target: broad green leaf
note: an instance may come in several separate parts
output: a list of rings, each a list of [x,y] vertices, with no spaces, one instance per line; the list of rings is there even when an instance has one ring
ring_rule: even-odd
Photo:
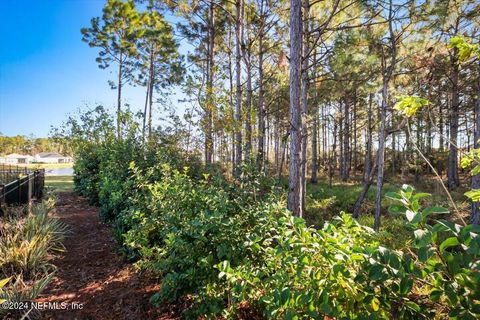
[[[411,290],[413,286],[413,280],[407,277],[405,277],[401,279],[400,284],[400,293],[404,295],[407,295]]]
[[[468,191],[464,193],[464,194],[474,202],[479,202],[480,200],[480,189],[475,189]]]
[[[406,301],[406,306],[407,306],[411,309],[417,312],[420,312],[421,310],[419,305],[412,301],[408,301],[407,303]]]
[[[422,214],[424,218],[431,214],[445,214],[449,213],[449,210],[445,208],[441,207],[426,207],[422,212]]]
[[[418,200],[431,196],[431,194],[430,193],[418,192],[420,193],[416,193],[412,198],[412,200]]]
[[[403,199],[401,195],[395,192],[387,192],[385,195],[385,197],[393,200],[401,200]]]
[[[450,237],[443,241],[440,245],[440,252],[442,252],[443,253],[445,249],[446,249],[453,246],[459,245],[460,243],[456,237]]]
[[[388,211],[392,214],[406,214],[404,213],[408,210],[407,209],[405,206],[398,205],[391,205],[390,207],[389,205]]]

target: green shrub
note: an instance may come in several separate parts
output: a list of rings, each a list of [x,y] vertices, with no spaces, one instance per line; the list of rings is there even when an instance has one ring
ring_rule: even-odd
[[[390,193],[386,195],[402,204],[389,207],[392,212],[399,213],[406,217],[405,228],[411,232],[412,246],[401,251],[394,251],[378,245],[379,235],[360,225],[345,214],[341,214],[339,223],[328,223],[320,230],[307,228],[303,219],[293,217],[286,211],[281,219],[272,219],[265,233],[256,235],[261,240],[251,241],[251,245],[263,258],[259,261],[246,260],[241,265],[232,266],[228,260],[217,265],[220,277],[228,280],[230,295],[229,315],[234,316],[245,303],[267,318],[276,319],[320,318],[326,316],[342,319],[430,319],[447,310],[450,317],[461,319],[477,319],[480,311],[479,268],[480,261],[479,228],[473,225],[463,227],[441,220],[431,226],[426,219],[432,214],[446,213],[445,208],[429,207],[420,211],[419,200],[428,195],[423,193],[414,194],[411,187],[405,186],[399,193]]]
[[[137,266],[157,272],[163,276],[161,289],[151,300],[156,303],[175,300],[192,294],[199,298],[199,308],[206,313],[218,313],[224,304],[223,290],[213,289],[218,282],[218,271],[213,267],[220,262],[227,259],[234,265],[240,264],[251,252],[250,248],[245,246],[246,234],[258,228],[260,211],[248,209],[247,200],[242,201],[241,196],[235,197],[221,187],[207,175],[201,180],[193,180],[187,173],[187,169],[179,171],[165,164],[161,166],[162,180],[155,183],[145,182],[149,175],[135,169],[137,197],[132,199],[132,208],[122,213],[122,221],[131,228],[124,234],[126,246],[138,253],[140,258]],[[246,207],[242,208],[243,203]]]
[[[413,188],[405,186],[398,192],[387,192],[386,196],[396,203],[388,209],[398,217],[390,217],[378,234],[367,226],[373,223],[368,216],[356,221],[344,212],[330,220],[332,210],[351,207],[356,198],[357,190],[342,185],[330,187],[326,185],[310,186],[306,219],[318,228],[309,227],[303,219],[295,218],[284,207],[285,190],[277,188],[278,184],[266,170],[258,172],[254,160],[247,159],[242,168],[242,175],[233,182],[228,182],[223,167],[216,165],[203,168],[198,156],[187,154],[177,147],[175,137],[161,132],[154,135],[144,145],[135,139],[138,126],[130,121],[123,140],[112,138],[114,130],[109,123],[106,138],[90,140],[81,135],[80,146],[86,146],[77,153],[76,188],[92,202],[100,205],[101,218],[112,223],[122,251],[140,268],[157,274],[161,280],[160,289],[151,299],[154,304],[186,300],[190,306],[183,316],[189,318],[210,317],[240,318],[299,319],[330,317],[340,319],[428,319],[448,316],[459,319],[476,319],[480,313],[479,264],[480,246],[477,226],[460,226],[444,221],[431,219],[447,211],[438,207],[420,208],[427,194],[414,192]],[[320,194],[325,201],[317,201]]]

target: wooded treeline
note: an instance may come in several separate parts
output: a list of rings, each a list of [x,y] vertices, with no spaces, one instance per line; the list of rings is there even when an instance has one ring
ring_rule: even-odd
[[[353,211],[358,216],[363,194],[376,182],[375,227],[380,225],[381,193],[385,175],[413,175],[416,180],[427,174],[446,175],[446,186],[452,191],[460,185],[459,158],[474,147],[479,137],[480,87],[480,65],[478,55],[473,53],[480,39],[480,2],[473,0],[447,1],[443,0],[421,1],[293,0],[289,2],[264,0],[236,0],[134,1],[108,0],[102,17],[92,19],[92,26],[81,31],[90,46],[100,47],[99,64],[102,69],[114,64],[119,78],[111,84],[118,94],[118,134],[121,138],[122,87],[127,84],[144,86],[146,91],[143,112],[143,133],[153,135],[152,115],[155,103],[161,101],[170,86],[181,83],[192,107],[185,120],[201,129],[201,138],[191,129],[181,142],[186,149],[202,151],[206,165],[218,163],[228,167],[234,177],[240,177],[244,163],[255,164],[258,170],[272,169],[279,175],[289,172],[288,208],[301,217],[304,211],[307,176],[313,184],[319,179],[332,179],[337,176],[345,181],[362,174],[365,187]],[[409,118],[392,107],[405,96],[419,97],[428,100]],[[183,41],[194,48],[182,62],[178,47]],[[475,206],[472,221],[478,221],[479,213]]]
[[[42,152],[48,152],[69,153],[69,151],[65,149],[65,144],[57,139],[47,138],[36,138],[30,135],[29,137],[20,135],[14,136],[6,136],[0,135],[0,155],[5,155],[13,153],[29,154],[31,155]]]

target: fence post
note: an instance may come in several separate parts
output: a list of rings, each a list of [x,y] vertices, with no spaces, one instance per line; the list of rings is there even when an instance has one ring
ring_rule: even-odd
[[[19,177],[17,180],[17,199],[16,203],[19,204],[21,203],[21,180]]]
[[[28,213],[31,214],[32,204],[32,195],[34,178],[34,174],[30,173],[28,175],[28,193],[27,197],[28,209]]]

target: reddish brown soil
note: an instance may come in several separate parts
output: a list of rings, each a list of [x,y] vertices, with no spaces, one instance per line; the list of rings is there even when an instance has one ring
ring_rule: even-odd
[[[53,261],[58,270],[53,280],[39,298],[37,302],[76,303],[83,304],[83,308],[79,310],[43,310],[43,319],[76,319],[80,320],[95,319],[107,320],[112,319],[178,319],[178,312],[172,307],[161,310],[149,304],[149,298],[158,288],[158,280],[136,273],[131,265],[124,261],[117,253],[111,229],[99,221],[97,208],[88,205],[84,199],[72,193],[62,193],[57,204],[56,215],[70,227],[71,232],[65,241],[66,253]]]

